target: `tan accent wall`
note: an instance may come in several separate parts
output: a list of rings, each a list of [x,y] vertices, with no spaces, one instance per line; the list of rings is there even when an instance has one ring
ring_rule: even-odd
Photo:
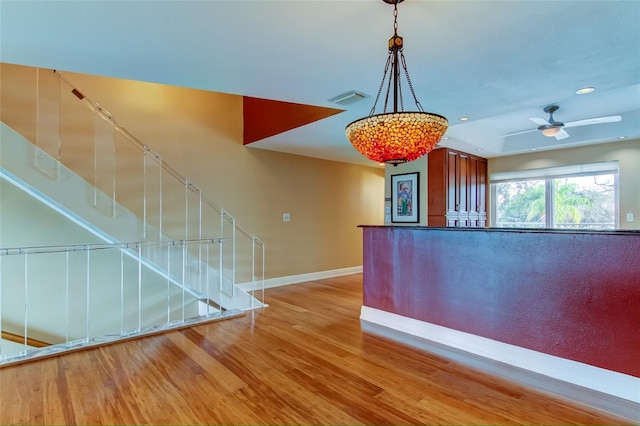
[[[174,169],[201,189],[205,198],[233,214],[241,225],[262,239],[267,246],[266,277],[270,278],[317,272],[362,265],[362,232],[358,224],[375,225],[384,223],[384,170],[281,153],[242,146],[242,96],[103,77],[64,73],[65,77],[82,93],[108,110],[119,123],[138,139],[154,148]],[[34,132],[27,124],[30,120],[24,117],[12,117],[3,109],[2,117],[6,124],[30,138]],[[1,107],[8,105],[4,98],[15,92],[3,83]],[[283,223],[282,213],[291,213],[291,222]],[[4,82],[8,67],[16,68],[3,63],[2,76]],[[33,77],[29,74],[22,79],[28,83]],[[33,69],[23,67],[26,74],[33,73]],[[91,164],[91,153],[83,160]]]
[[[550,151],[535,152],[528,154],[509,156],[489,159],[488,164],[489,174],[494,173],[570,165],[594,163],[609,161],[619,161],[619,178],[618,182],[619,196],[619,223],[621,229],[640,229],[640,139],[631,140]],[[633,213],[634,221],[629,223],[626,219],[627,213]]]

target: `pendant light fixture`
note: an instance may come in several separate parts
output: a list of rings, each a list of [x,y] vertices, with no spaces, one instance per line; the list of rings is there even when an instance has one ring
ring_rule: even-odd
[[[437,114],[425,112],[416,97],[408,72],[403,51],[403,38],[398,35],[397,30],[398,26],[397,21],[398,10],[396,6],[404,0],[382,0],[388,4],[394,4],[394,35],[389,41],[389,55],[386,63],[382,80],[373,106],[368,116],[350,123],[346,128],[346,136],[356,149],[366,157],[377,162],[395,165],[415,160],[430,152],[440,141],[449,126],[446,118]],[[401,67],[417,109],[416,111],[404,111],[404,106],[401,81]],[[384,108],[381,114],[375,114],[376,106],[386,82],[387,87],[384,102]],[[387,111],[392,106],[392,111]]]

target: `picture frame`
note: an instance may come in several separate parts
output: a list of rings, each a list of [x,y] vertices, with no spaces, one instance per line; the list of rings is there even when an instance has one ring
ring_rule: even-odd
[[[391,176],[391,223],[419,223],[419,171],[413,173],[399,174]]]

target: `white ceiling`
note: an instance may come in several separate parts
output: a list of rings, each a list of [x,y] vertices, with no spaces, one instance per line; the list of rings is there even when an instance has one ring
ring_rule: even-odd
[[[393,7],[380,0],[302,0],[114,1],[0,0],[0,61],[10,63],[160,83],[305,104],[347,109],[342,113],[258,142],[252,146],[329,159],[373,165],[353,149],[343,133],[347,123],[369,114],[381,79],[387,55],[387,40],[393,35]],[[399,35],[404,36],[404,52],[416,95],[425,110],[446,116],[451,124],[442,144],[488,157],[612,141],[621,137],[640,138],[640,0],[617,1],[481,1],[436,1],[406,0],[398,6]],[[542,108],[552,103],[561,106],[554,119],[565,122],[610,115],[622,115],[622,122],[567,129],[571,137],[560,141],[532,132],[506,137],[510,133],[537,128],[528,117],[548,118]],[[343,108],[327,100],[352,89],[373,96]],[[587,85],[597,88],[593,94],[577,95],[574,91]],[[459,122],[460,116],[470,116],[469,122]],[[406,93],[405,107],[413,107]]]

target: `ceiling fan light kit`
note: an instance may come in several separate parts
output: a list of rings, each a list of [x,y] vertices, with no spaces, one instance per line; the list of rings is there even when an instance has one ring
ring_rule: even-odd
[[[560,108],[556,105],[552,105],[544,108],[544,111],[550,114],[549,118],[547,123],[539,126],[538,129],[545,136],[550,137],[554,137],[559,134],[561,130],[565,123],[555,121],[552,114]]]
[[[407,68],[403,52],[403,38],[397,34],[397,4],[404,0],[382,0],[386,3],[394,5],[394,34],[389,41],[389,54],[384,71],[383,77],[373,106],[368,116],[350,123],[345,130],[347,137],[357,151],[372,160],[381,163],[396,165],[418,159],[435,148],[448,128],[448,122],[446,118],[437,114],[425,112],[417,99],[413,89]],[[404,111],[401,80],[401,67],[416,105],[417,111]],[[383,112],[375,115],[375,108],[389,74]],[[393,111],[387,112],[388,102],[391,97]]]
[[[560,128],[553,125],[550,125],[546,126],[540,126],[539,129],[543,135],[549,137],[553,137],[559,133],[560,132]]]

